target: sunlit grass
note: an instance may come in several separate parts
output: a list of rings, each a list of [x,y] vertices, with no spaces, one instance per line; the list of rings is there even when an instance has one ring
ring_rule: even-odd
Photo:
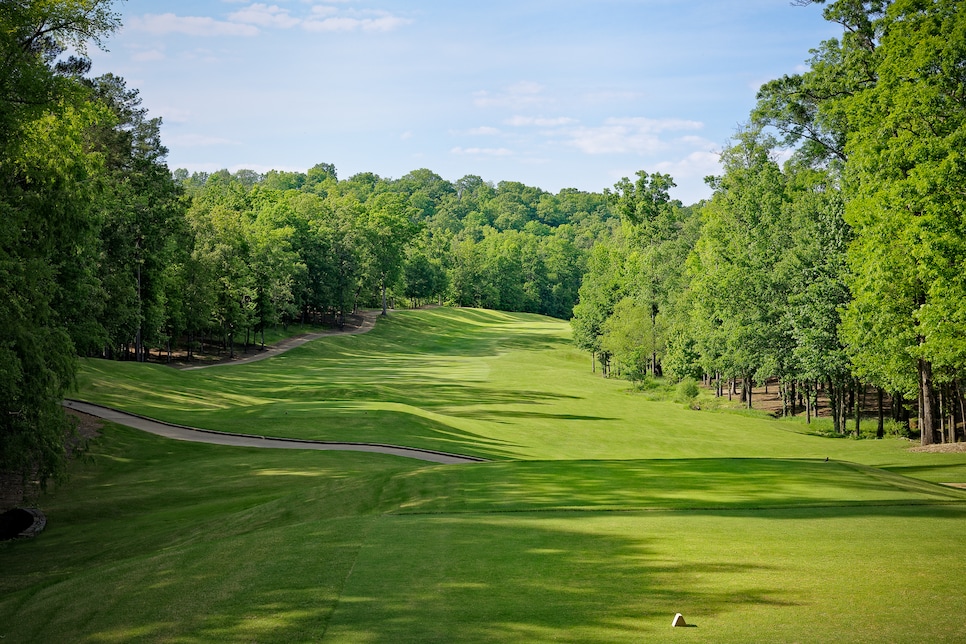
[[[966,501],[966,492],[850,463],[764,459],[645,460],[641,461],[541,461],[475,464],[470,467],[423,469],[393,477],[382,498],[398,501],[398,513],[513,512],[540,510],[641,510],[670,509],[691,510],[709,508],[719,510],[781,508],[817,506],[950,503]]]
[[[807,426],[724,412],[694,412],[674,402],[647,399],[624,381],[603,379],[590,373],[590,358],[571,347],[566,322],[532,315],[465,309],[440,309],[396,312],[368,334],[326,338],[266,361],[227,368],[182,372],[159,366],[85,360],[78,397],[178,423],[217,430],[312,439],[386,443],[464,453],[495,459],[608,459],[766,457],[849,460],[876,466],[920,469],[904,471],[936,482],[966,481],[966,460],[962,456],[908,454],[904,440],[853,441],[810,435]]]
[[[961,585],[966,565],[948,550],[949,543],[962,544],[961,530],[966,514],[962,507],[832,508],[741,512],[717,511],[580,514],[564,513],[486,514],[384,517],[375,524],[327,632],[332,641],[631,642],[957,642],[966,637],[955,603],[965,597]],[[695,628],[671,632],[670,621],[680,611]],[[912,534],[927,531],[931,538],[918,547]]]
[[[445,467],[374,454],[256,450],[171,441],[110,425],[88,461],[76,464],[73,484],[44,499],[51,526],[34,541],[0,545],[0,633],[9,641],[351,641],[404,642],[665,641],[672,614],[682,612],[697,627],[674,637],[704,641],[833,641],[846,628],[849,641],[960,641],[965,634],[961,622],[935,615],[955,615],[966,595],[961,587],[966,564],[952,554],[962,548],[966,493],[850,463],[772,459],[734,459],[498,462]]]
[[[630,642],[679,640],[709,642],[956,642],[966,640],[961,611],[966,564],[957,554],[966,544],[966,493],[935,482],[966,482],[966,454],[913,454],[901,440],[861,441],[814,436],[794,423],[723,413],[698,412],[632,392],[628,383],[593,376],[587,357],[569,347],[567,324],[535,316],[468,310],[438,309],[396,314],[369,334],[326,339],[264,362],[192,372],[125,363],[86,361],[80,397],[189,425],[261,434],[394,443],[484,455],[494,462],[448,467],[370,453],[259,450],[176,442],[109,424],[88,458],[76,463],[71,484],[42,499],[49,526],[36,540],[0,545],[0,637],[15,642],[241,641],[426,642]],[[670,630],[670,619],[680,611],[695,628]]]

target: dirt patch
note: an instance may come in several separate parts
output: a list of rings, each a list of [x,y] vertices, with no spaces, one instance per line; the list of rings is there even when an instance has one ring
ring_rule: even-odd
[[[99,436],[104,424],[103,420],[91,415],[71,409],[65,409],[66,413],[70,416],[76,419],[78,437],[74,439],[68,449],[71,454],[78,446],[82,446],[90,440]]]
[[[913,447],[908,451],[918,452],[941,453],[947,453],[966,452],[966,442],[960,442],[956,443],[934,444],[933,445]]]

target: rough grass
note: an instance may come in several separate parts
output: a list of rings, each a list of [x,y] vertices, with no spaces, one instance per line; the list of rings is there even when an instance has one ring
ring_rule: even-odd
[[[860,441],[809,436],[795,423],[685,410],[681,404],[647,400],[624,384],[590,375],[588,360],[567,347],[565,324],[532,316],[446,309],[399,314],[364,336],[325,339],[264,363],[188,373],[142,365],[88,362],[80,396],[150,415],[207,427],[320,438],[367,439],[487,455],[496,462],[444,467],[376,454],[258,450],[178,443],[109,424],[87,459],[75,464],[72,484],[43,499],[49,528],[34,541],[0,544],[0,637],[15,642],[246,641],[423,642],[645,641],[954,642],[966,640],[962,620],[966,493],[934,482],[966,482],[966,454],[914,454],[900,440]],[[682,612],[696,628],[669,630],[675,612]]]

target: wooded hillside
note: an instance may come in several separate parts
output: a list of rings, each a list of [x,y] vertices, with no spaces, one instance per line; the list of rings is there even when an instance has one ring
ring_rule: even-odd
[[[709,201],[688,207],[670,198],[673,177],[643,171],[598,194],[566,189],[555,194],[508,180],[494,184],[472,174],[451,182],[424,168],[393,180],[367,172],[340,179],[335,166],[323,163],[302,172],[221,171],[210,174],[168,170],[159,119],[149,116],[136,91],[114,74],[90,78],[85,46],[98,44],[120,25],[108,1],[6,2],[0,5],[0,271],[0,394],[0,468],[47,480],[62,471],[66,422],[59,403],[72,384],[76,355],[144,360],[149,348],[193,347],[201,337],[219,340],[229,352],[279,324],[306,320],[337,324],[358,307],[437,303],[539,313],[572,320],[577,345],[592,352],[606,375],[615,367],[637,381],[649,373],[678,379],[707,377],[720,387],[779,379],[790,412],[799,401],[813,406],[818,385],[831,397],[836,427],[842,430],[849,398],[871,386],[890,396],[900,422],[915,413],[923,443],[957,439],[966,414],[963,381],[966,365],[966,170],[966,20],[960,2],[838,0],[825,5],[825,18],[842,26],[842,37],[817,44],[806,71],[765,83],[749,120],[722,153],[723,175],[707,179],[715,192]]]

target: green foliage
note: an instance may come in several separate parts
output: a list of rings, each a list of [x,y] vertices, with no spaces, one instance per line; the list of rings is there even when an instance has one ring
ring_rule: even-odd
[[[677,385],[676,392],[677,401],[687,404],[691,403],[700,395],[700,390],[696,381],[688,379],[682,381]]]
[[[91,131],[112,121],[105,106],[88,101],[89,94],[76,77],[90,68],[83,55],[87,41],[96,44],[118,25],[108,2],[7,2],[0,4],[0,222],[0,325],[5,330],[0,345],[0,471],[45,483],[63,477],[65,442],[69,427],[59,401],[74,383],[75,349],[70,332],[71,305],[79,302],[82,313],[97,313],[90,303],[99,293],[91,259],[97,227],[97,206],[106,160],[91,144]],[[54,62],[71,46],[79,56]]]

